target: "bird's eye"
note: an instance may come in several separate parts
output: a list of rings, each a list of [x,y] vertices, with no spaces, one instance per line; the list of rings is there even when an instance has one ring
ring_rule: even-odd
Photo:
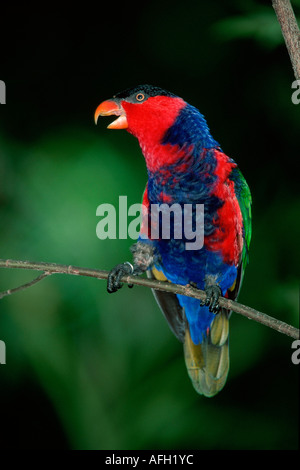
[[[145,97],[143,93],[138,93],[136,96],[136,100],[141,102],[142,101],[146,98]]]

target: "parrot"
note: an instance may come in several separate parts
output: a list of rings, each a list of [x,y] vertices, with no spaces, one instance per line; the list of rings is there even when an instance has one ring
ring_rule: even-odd
[[[100,103],[94,115],[96,125],[100,116],[118,116],[107,127],[111,129],[124,129],[137,138],[146,164],[148,178],[142,200],[143,214],[138,238],[131,248],[133,260],[120,263],[108,272],[107,289],[110,294],[122,288],[122,276],[146,274],[148,278],[186,286],[192,286],[205,292],[205,300],[196,299],[188,296],[152,290],[157,302],[172,332],[183,345],[184,357],[187,371],[196,392],[206,397],[214,397],[226,384],[229,368],[229,319],[232,312],[219,306],[219,298],[237,299],[249,259],[249,248],[252,230],[251,195],[249,187],[236,162],[224,153],[219,144],[212,136],[205,118],[198,109],[180,97],[159,87],[145,84],[129,88]],[[185,233],[182,221],[188,214],[191,219],[190,226],[196,228],[199,220],[202,236],[201,243],[190,243],[191,237]],[[157,227],[168,207],[170,216],[167,234],[163,236],[163,228],[158,227],[153,237],[151,224]],[[176,216],[174,207],[181,210],[181,219]]]

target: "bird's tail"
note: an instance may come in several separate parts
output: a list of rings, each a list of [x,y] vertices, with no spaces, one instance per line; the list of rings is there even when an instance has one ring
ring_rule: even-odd
[[[189,327],[187,326],[185,335],[184,346],[185,363],[194,387],[197,392],[207,397],[211,397],[217,394],[224,386],[227,378],[229,367],[229,346],[228,342],[229,336],[229,312],[222,308],[220,312],[216,315],[212,323],[208,334],[203,338],[202,343],[195,345],[192,340],[190,334]]]

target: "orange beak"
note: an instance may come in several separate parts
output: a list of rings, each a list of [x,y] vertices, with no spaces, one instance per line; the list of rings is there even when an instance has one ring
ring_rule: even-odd
[[[128,128],[128,124],[126,114],[123,108],[117,101],[111,100],[106,100],[99,105],[96,110],[94,115],[95,123],[96,125],[98,120],[99,116],[106,116],[115,115],[119,117],[106,127],[112,129],[124,129]]]

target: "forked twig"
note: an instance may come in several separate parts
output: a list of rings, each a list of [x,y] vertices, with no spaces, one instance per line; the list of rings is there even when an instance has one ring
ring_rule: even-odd
[[[0,259],[0,268],[27,269],[32,270],[43,271],[43,273],[32,281],[28,283],[0,294],[0,298],[18,291],[23,290],[38,282],[51,274],[61,274],[87,276],[99,279],[107,279],[109,271],[85,268],[75,266],[50,263],[15,260],[4,260]],[[219,301],[220,306],[226,308],[242,315],[249,319],[254,320],[277,331],[296,339],[299,339],[299,329],[287,324],[268,315],[234,301],[221,297]],[[206,298],[205,292],[188,285],[185,286],[162,281],[152,280],[145,278],[127,275],[122,278],[122,282],[147,287],[152,289],[184,295],[202,300]]]

